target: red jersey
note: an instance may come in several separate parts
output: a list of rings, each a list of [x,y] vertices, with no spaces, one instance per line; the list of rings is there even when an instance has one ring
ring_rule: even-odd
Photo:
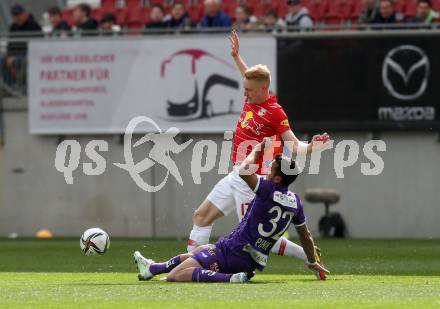
[[[234,164],[240,164],[252,150],[254,145],[261,142],[266,137],[270,137],[277,136],[279,140],[281,134],[290,129],[288,119],[282,107],[277,102],[277,98],[274,96],[270,96],[269,99],[262,103],[258,104],[252,104],[246,101],[242,112],[236,127],[233,141],[234,145],[232,156],[232,160]],[[277,147],[273,153],[273,154],[282,153],[282,147]],[[257,172],[257,173],[261,174],[261,168],[262,158],[258,163],[260,167]],[[249,141],[255,141],[252,143]]]

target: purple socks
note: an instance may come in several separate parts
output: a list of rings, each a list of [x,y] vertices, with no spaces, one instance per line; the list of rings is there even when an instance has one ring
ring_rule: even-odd
[[[154,263],[150,265],[150,272],[154,275],[165,273],[169,272],[176,267],[181,263],[181,259],[180,256],[176,256],[172,258],[167,262],[163,263]]]
[[[232,276],[232,274],[228,274],[220,273],[200,268],[195,268],[192,275],[192,281],[195,282],[230,282],[230,280]]]

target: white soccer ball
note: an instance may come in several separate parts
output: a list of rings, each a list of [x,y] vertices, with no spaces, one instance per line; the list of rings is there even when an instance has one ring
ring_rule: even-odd
[[[105,253],[109,249],[110,243],[109,237],[107,233],[103,230],[99,228],[90,228],[83,233],[80,240],[80,247],[83,252],[87,255],[94,255],[98,254],[101,255]]]

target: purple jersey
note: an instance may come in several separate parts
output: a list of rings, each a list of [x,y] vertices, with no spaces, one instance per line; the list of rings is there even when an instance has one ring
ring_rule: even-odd
[[[272,182],[260,177],[255,190],[256,196],[252,202],[245,216],[237,228],[226,238],[220,239],[216,244],[217,247],[235,256],[233,257],[226,256],[226,260],[236,263],[238,258],[245,259],[256,268],[261,270],[265,267],[270,250],[287,229],[292,222],[296,227],[305,224],[305,218],[302,205],[298,195],[289,191],[287,187],[277,185]]]

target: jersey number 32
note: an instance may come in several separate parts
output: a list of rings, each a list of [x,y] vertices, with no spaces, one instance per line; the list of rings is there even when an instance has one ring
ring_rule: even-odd
[[[262,237],[270,237],[275,240],[278,240],[284,233],[287,229],[289,226],[294,214],[293,212],[289,212],[287,211],[283,212],[280,206],[274,206],[269,210],[269,214],[276,212],[276,216],[268,221],[272,224],[271,230],[269,231],[265,231],[262,223],[259,223],[258,227],[258,231]],[[285,226],[282,226],[278,227],[280,219],[283,218],[283,219],[287,218],[288,216],[288,219],[285,224]]]

